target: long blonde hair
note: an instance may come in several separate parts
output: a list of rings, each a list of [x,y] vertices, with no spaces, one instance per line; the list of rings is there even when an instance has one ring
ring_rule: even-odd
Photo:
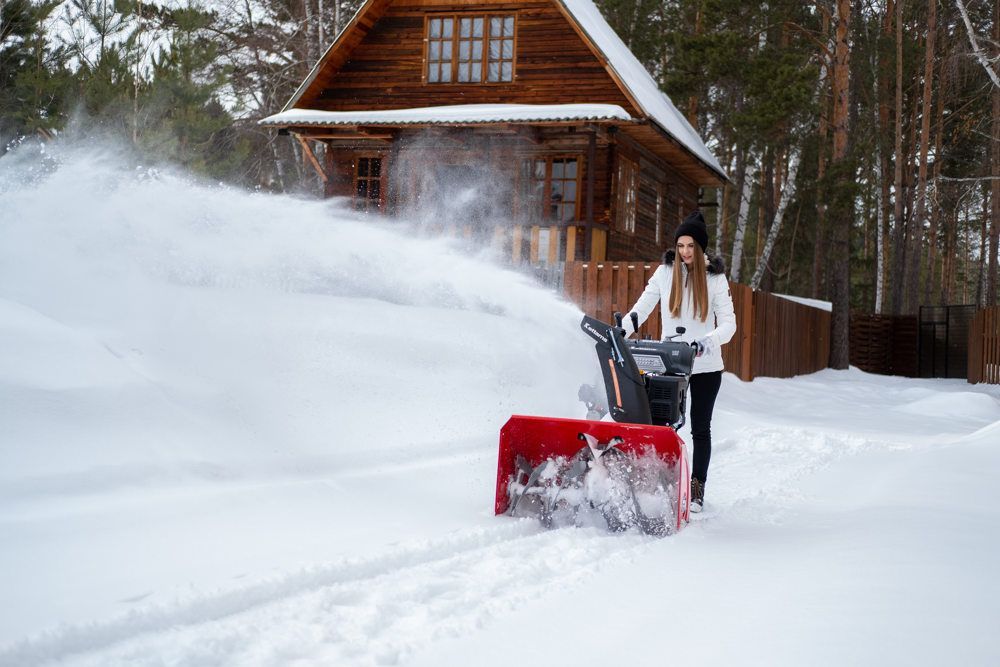
[[[682,269],[683,262],[680,257],[679,253],[675,253],[673,268],[672,283],[668,303],[671,316],[675,318],[680,317],[685,291],[690,294],[694,313],[703,322],[707,321],[709,307],[706,257],[700,246],[695,242],[691,268],[687,272],[687,282]]]

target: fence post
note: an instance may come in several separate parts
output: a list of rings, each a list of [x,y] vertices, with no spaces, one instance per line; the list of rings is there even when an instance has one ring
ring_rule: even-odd
[[[982,349],[983,337],[984,311],[978,310],[974,316],[969,329],[967,376],[968,383],[976,384],[982,381]]]

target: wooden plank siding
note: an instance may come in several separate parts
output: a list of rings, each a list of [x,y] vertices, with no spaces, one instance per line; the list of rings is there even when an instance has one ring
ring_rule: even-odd
[[[306,140],[325,142],[327,149],[321,171],[325,197],[354,197],[357,158],[378,156],[382,159],[382,213],[405,215],[419,196],[428,192],[435,173],[447,173],[439,166],[489,172],[491,185],[510,183],[510,193],[492,191],[484,205],[495,212],[509,205],[509,227],[488,232],[514,262],[552,263],[577,260],[656,261],[673,240],[673,231],[684,215],[698,207],[699,185],[719,184],[719,177],[687,149],[648,121],[607,67],[607,60],[556,3],[548,1],[471,0],[375,0],[365,5],[304,84],[301,98],[294,98],[294,107],[328,111],[388,110],[471,104],[618,104],[636,121],[553,121],[439,125],[432,124],[290,126],[285,129]],[[492,16],[511,13],[515,18],[513,81],[507,82],[429,83],[425,81],[428,16]],[[574,157],[581,167],[575,224],[538,222],[538,212],[520,210],[518,180],[523,159]],[[625,157],[639,166],[634,232],[618,228],[615,193],[618,161]]]
[[[535,141],[519,140],[515,137],[492,137],[476,134],[464,129],[444,129],[430,133],[413,130],[398,133],[398,138],[390,144],[358,142],[353,146],[330,146],[326,152],[324,192],[327,197],[352,197],[354,193],[355,160],[360,157],[380,156],[384,161],[384,190],[387,194],[387,213],[406,214],[408,203],[406,197],[414,192],[413,178],[437,165],[465,166],[471,169],[487,169],[494,183],[509,178],[511,226],[518,224],[518,218],[526,214],[517,200],[517,165],[523,160],[548,156],[575,157],[582,166],[578,194],[580,203],[576,222],[586,223],[586,184],[589,170],[594,169],[593,222],[603,228],[601,252],[585,255],[585,235],[576,236],[577,249],[564,257],[570,260],[620,260],[631,257],[638,261],[659,261],[664,250],[672,245],[674,232],[682,217],[696,207],[697,189],[665,165],[641,160],[635,234],[617,229],[614,194],[616,145],[609,143],[600,132],[593,166],[587,163],[587,148],[592,130],[582,128],[539,128]],[[657,191],[662,193],[661,209],[662,227],[659,242],[656,237],[657,216],[656,207]],[[503,202],[493,202],[491,206],[500,206]]]
[[[726,369],[746,381],[759,377],[788,377],[815,372],[829,366],[830,313],[763,292],[755,292],[745,285],[730,283],[737,323],[737,331],[732,340],[721,348]],[[617,311],[626,315],[641,293],[658,264],[638,261],[634,262],[567,262],[564,275],[564,295],[576,304],[587,314],[607,322],[613,321],[613,313]],[[661,323],[660,308],[656,308],[646,322],[640,327],[639,337],[659,339]]]
[[[536,104],[602,103],[619,105],[635,117],[638,113],[605,69],[603,64],[580,38],[553,3],[482,3],[475,4],[436,4],[432,7],[392,3],[358,44],[315,100],[301,101],[304,105],[321,110],[344,111],[373,109],[401,109],[460,103],[464,104],[511,103]],[[444,14],[491,14],[508,12],[516,14],[516,40],[514,78],[510,83],[423,83],[424,21],[429,11]]]
[[[618,228],[611,237],[608,255],[608,260],[659,260],[664,250],[673,246],[673,232],[686,214],[698,208],[698,187],[661,158],[619,131],[614,137],[616,154],[637,163],[640,169],[640,180],[636,232],[631,235]],[[662,206],[663,226],[660,241],[656,240],[656,190],[661,189],[663,196]],[[617,220],[616,211],[611,210],[609,218],[613,225]],[[609,189],[608,196],[612,209],[614,205],[613,191]]]
[[[969,334],[968,383],[983,383],[1000,384],[1000,307],[996,306],[977,311],[973,319]]]
[[[579,192],[580,204],[577,222],[586,222],[586,186],[589,168],[594,170],[594,223],[604,226],[605,251],[588,257],[583,253],[585,235],[577,237],[579,249],[569,259],[619,260],[623,257],[634,257],[645,261],[658,260],[665,248],[671,245],[673,232],[681,217],[696,206],[697,189],[663,162],[640,155],[640,177],[636,233],[625,233],[614,229],[614,186],[617,146],[603,129],[582,127],[539,127],[531,139],[514,135],[493,136],[466,128],[442,128],[429,132],[425,130],[405,130],[397,132],[395,141],[388,145],[359,141],[353,146],[330,146],[326,152],[326,196],[354,196],[354,161],[361,156],[381,156],[385,162],[388,213],[404,213],[407,203],[405,196],[413,187],[406,180],[434,165],[465,165],[471,168],[486,168],[499,179],[509,178],[516,198],[516,166],[522,160],[549,156],[576,157],[582,167]],[[656,240],[656,191],[662,192],[663,227],[659,244]],[[588,142],[596,131],[597,141],[593,165],[587,164]],[[523,213],[512,200],[511,215]]]

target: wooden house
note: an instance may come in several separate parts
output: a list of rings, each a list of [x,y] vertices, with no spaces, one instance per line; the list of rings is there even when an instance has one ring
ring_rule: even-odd
[[[679,219],[698,206],[699,188],[720,186],[726,175],[701,139],[605,21],[591,0],[367,0],[280,112],[260,122],[295,136],[325,185],[325,195],[351,197],[357,208],[390,215],[407,213],[456,227],[503,245],[515,261],[658,259]]]

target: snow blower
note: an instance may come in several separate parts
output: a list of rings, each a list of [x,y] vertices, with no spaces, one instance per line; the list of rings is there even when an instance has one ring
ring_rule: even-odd
[[[673,340],[674,336],[662,341],[626,340],[620,313],[615,313],[615,326],[584,315],[580,328],[593,339],[604,382],[604,394],[591,385],[581,386],[579,396],[588,408],[587,420],[513,415],[500,431],[495,514],[536,518],[547,527],[596,525],[616,532],[636,528],[645,533],[660,536],[679,531],[689,519],[690,474],[678,430],[684,423],[686,393],[696,351],[689,344]],[[636,313],[630,313],[635,331],[638,327]],[[685,332],[679,327],[676,336]]]

